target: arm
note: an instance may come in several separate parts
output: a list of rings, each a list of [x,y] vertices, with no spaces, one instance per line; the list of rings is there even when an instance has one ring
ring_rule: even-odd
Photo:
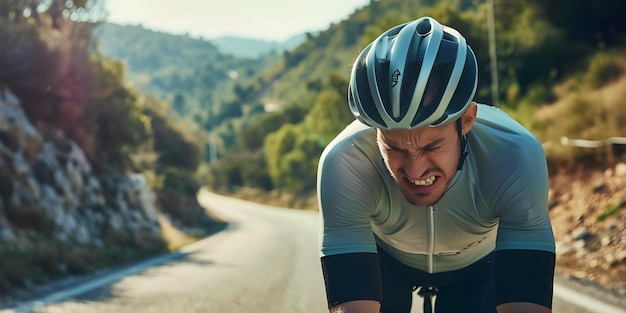
[[[555,261],[555,242],[548,207],[548,173],[542,146],[531,136],[523,136],[517,139],[517,145],[512,145],[506,159],[509,163],[518,165],[507,169],[505,162],[496,167],[502,174],[495,182],[499,184],[489,189],[495,191],[492,203],[497,210],[499,218],[498,234],[495,258],[495,291],[497,303],[497,312],[502,313],[529,312],[551,312]]]
[[[371,218],[379,200],[383,184],[373,161],[378,152],[375,142],[375,131],[354,123],[345,129],[324,151],[321,157],[318,172],[318,198],[320,209],[322,226],[321,241],[321,263],[325,284],[329,313],[380,313],[382,294],[379,264],[376,245],[371,227]]]
[[[496,252],[495,257],[495,287],[498,313],[512,313],[523,312],[550,313],[552,303],[554,270],[555,264],[555,254],[547,251],[531,250],[501,250]]]
[[[382,296],[381,279],[377,253],[350,253],[348,254],[343,254],[324,256],[321,260],[329,311],[333,313],[376,313],[380,312],[380,303]]]

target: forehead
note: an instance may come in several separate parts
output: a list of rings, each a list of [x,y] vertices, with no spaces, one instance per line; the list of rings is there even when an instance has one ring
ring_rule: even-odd
[[[392,130],[378,129],[377,131],[379,139],[380,139],[387,143],[406,142],[410,141],[413,142],[419,142],[426,143],[444,138],[457,136],[456,135],[454,123],[442,126],[434,127],[425,127],[409,130]]]

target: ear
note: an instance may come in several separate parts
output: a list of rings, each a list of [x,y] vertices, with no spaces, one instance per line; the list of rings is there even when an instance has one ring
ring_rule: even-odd
[[[476,120],[478,107],[476,102],[472,101],[469,105],[465,112],[463,114],[461,118],[462,130],[462,135],[466,135],[469,131],[473,125],[475,121]]]

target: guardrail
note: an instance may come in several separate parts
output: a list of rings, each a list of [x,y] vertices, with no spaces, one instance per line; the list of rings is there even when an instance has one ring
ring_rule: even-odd
[[[617,145],[626,145],[626,137],[610,137],[605,139],[599,140],[572,139],[571,139],[564,136],[560,139],[561,145],[568,146],[584,148],[597,148],[606,147],[607,158],[609,163],[614,163],[614,158],[615,153],[614,146]],[[619,151],[626,151],[623,148]]]
[[[568,146],[572,146],[586,148],[595,148],[602,147],[615,144],[626,145],[626,137],[611,137],[606,139],[600,140],[594,140],[574,139],[570,139],[564,136],[560,140],[563,145]]]

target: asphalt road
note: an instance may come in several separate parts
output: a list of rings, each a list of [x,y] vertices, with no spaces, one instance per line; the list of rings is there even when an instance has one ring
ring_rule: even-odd
[[[145,261],[73,287],[55,292],[40,299],[0,311],[0,313],[77,313],[116,312],[239,313],[260,312],[321,313],[326,312],[323,282],[320,271],[318,248],[319,215],[315,212],[294,210],[272,207],[203,192],[200,196],[200,202],[212,208],[212,212],[229,221],[229,227],[213,236],[187,247],[178,252]],[[626,306],[598,300],[604,298],[600,292],[558,282],[555,286],[554,312],[569,313],[626,313]],[[421,305],[417,298],[412,312],[421,312]]]

